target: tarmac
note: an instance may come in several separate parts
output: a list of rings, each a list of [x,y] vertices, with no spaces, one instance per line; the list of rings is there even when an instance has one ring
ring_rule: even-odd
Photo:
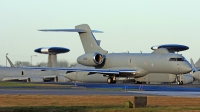
[[[152,85],[142,84],[144,85],[138,84],[123,84],[125,83],[120,84],[116,84],[96,83],[78,83],[68,82],[66,83],[55,83],[60,86],[59,87],[51,86],[46,87],[42,86],[43,87],[35,86],[30,86],[32,87],[26,86],[14,86],[8,87],[4,86],[0,87],[0,94],[14,94],[12,95],[20,94],[33,95],[31,94],[51,95],[103,95],[132,96],[164,96],[185,97],[200,97],[200,85],[174,85],[176,84],[168,85]],[[56,84],[54,83],[44,83],[47,84]]]

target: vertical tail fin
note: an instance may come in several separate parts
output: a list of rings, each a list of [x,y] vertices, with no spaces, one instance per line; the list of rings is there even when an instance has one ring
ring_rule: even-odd
[[[195,68],[195,65],[192,59],[193,58],[190,58],[190,62],[192,66],[192,68]]]
[[[101,40],[97,40],[97,41],[100,47]]]
[[[74,27],[76,28],[74,29],[82,29],[86,31],[84,32],[78,32],[82,43],[83,47],[85,51],[85,53],[94,52],[98,52],[104,54],[108,53],[108,51],[102,49],[99,45],[99,44],[95,38],[90,28],[87,24],[82,24]]]
[[[200,59],[195,63],[195,67],[198,67],[199,69],[200,65]]]
[[[6,55],[6,58],[8,61],[11,67],[16,67],[14,65],[8,57]]]

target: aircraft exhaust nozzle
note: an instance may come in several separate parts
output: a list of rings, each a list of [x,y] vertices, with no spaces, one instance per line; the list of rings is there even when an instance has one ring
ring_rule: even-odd
[[[77,62],[80,64],[88,66],[95,66],[100,65],[104,62],[105,58],[105,56],[99,53],[87,53],[83,55],[82,55],[77,58]]]

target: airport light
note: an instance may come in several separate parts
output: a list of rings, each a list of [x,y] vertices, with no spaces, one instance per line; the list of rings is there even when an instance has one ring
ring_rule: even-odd
[[[31,55],[31,67],[32,65],[32,57],[34,56],[38,56],[36,55]]]
[[[7,57],[8,53],[6,53],[6,68],[7,66]]]

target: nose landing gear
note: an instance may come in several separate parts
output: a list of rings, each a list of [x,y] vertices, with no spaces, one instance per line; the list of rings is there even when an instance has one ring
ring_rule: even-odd
[[[177,85],[178,84],[179,85],[183,85],[183,81],[178,81]]]
[[[182,74],[180,74],[178,78],[178,76],[176,76],[177,80],[177,84],[179,85],[183,85],[182,76]]]

